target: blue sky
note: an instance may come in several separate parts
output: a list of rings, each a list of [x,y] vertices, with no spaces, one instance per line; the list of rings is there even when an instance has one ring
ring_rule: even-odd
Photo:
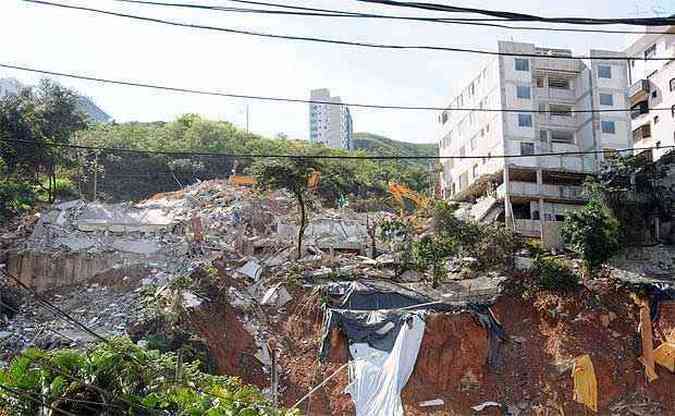
[[[308,98],[310,89],[326,87],[346,101],[381,104],[444,106],[452,91],[463,86],[479,67],[485,57],[452,53],[381,50],[260,38],[181,28],[32,4],[17,0],[1,0],[0,5],[0,62],[130,81],[148,82],[179,87],[268,96]],[[338,39],[375,42],[421,44],[495,50],[498,39],[533,42],[545,47],[568,48],[579,54],[592,49],[624,49],[625,35],[511,31],[474,27],[410,22],[253,15],[129,5],[107,0],[51,0],[57,2],[175,20],[183,22],[294,35],[320,36]],[[118,121],[170,120],[183,113],[192,112],[211,118],[228,120],[240,126],[244,125],[246,100],[195,96],[58,78],[63,84],[91,97]],[[622,17],[675,12],[673,0],[569,0],[562,2],[531,0],[506,2],[494,0],[462,0],[451,4],[472,7],[502,9],[551,16]],[[355,130],[373,132],[397,139],[418,142],[433,142],[435,112],[353,109]],[[294,138],[306,138],[308,134],[308,106],[304,104],[249,102],[250,130],[267,136],[283,132]],[[346,10],[413,15],[424,15],[411,10],[369,5],[350,0],[274,0],[279,3]],[[14,77],[25,83],[35,83],[40,75],[0,69],[0,77]],[[183,3],[242,6],[223,0],[190,0]]]

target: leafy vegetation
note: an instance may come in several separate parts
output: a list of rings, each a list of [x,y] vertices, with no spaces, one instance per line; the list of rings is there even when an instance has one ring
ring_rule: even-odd
[[[412,253],[412,244],[414,233],[412,224],[404,218],[387,218],[379,222],[378,226],[380,234],[380,238],[387,244],[388,248],[397,258],[397,262],[395,262],[395,277],[399,277],[403,273],[408,270],[413,262]]]
[[[298,211],[299,225],[297,245],[297,258],[300,259],[303,254],[302,247],[302,240],[307,224],[307,210],[311,205],[312,201],[309,195],[309,191],[308,182],[313,173],[321,171],[322,166],[317,159],[301,158],[292,158],[292,159],[264,161],[257,162],[252,169],[257,179],[258,186],[269,189],[286,189],[294,196],[298,205]]]
[[[576,289],[579,283],[579,277],[562,261],[554,257],[549,257],[541,255],[535,258],[533,272],[538,286],[544,289],[564,292]]]
[[[352,142],[354,150],[362,150],[371,153],[390,156],[392,155],[413,156],[438,156],[438,146],[434,143],[424,143],[422,144],[396,141],[386,137],[369,133],[354,133]],[[412,160],[408,163],[414,164],[421,168],[429,169],[429,160],[420,159],[418,160]]]
[[[109,343],[103,343],[88,352],[69,350],[46,351],[30,349],[13,359],[8,368],[0,371],[0,409],[10,416],[25,416],[43,414],[98,415],[120,416],[125,415],[157,415],[270,416],[297,415],[297,411],[288,411],[272,407],[255,387],[244,385],[235,378],[210,375],[200,371],[197,363],[184,362],[175,354],[143,349],[126,338],[115,338]]]
[[[583,260],[586,271],[590,272],[618,252],[621,247],[620,240],[620,224],[597,196],[592,196],[590,200],[582,209],[569,212],[566,216],[561,229],[561,236],[567,247],[579,254]]]
[[[659,218],[663,221],[670,221],[675,195],[668,184],[663,179],[669,174],[672,164],[672,159],[675,153],[665,154],[656,164],[645,158],[643,154],[612,158],[605,163],[597,176],[597,180],[588,184],[589,192],[597,196],[618,221],[621,226],[621,238],[623,245],[630,245],[653,242],[653,236],[650,232],[652,219]]]
[[[79,144],[117,149],[162,152],[189,152],[249,155],[258,154],[294,154],[336,156],[342,155],[365,156],[373,152],[361,150],[349,152],[303,141],[284,138],[271,139],[246,132],[227,122],[204,119],[194,114],[187,114],[172,122],[130,123],[97,126],[78,135]],[[170,191],[195,180],[227,177],[235,166],[238,174],[247,172],[254,163],[254,159],[245,157],[231,158],[227,157],[174,155],[129,153],[103,151],[98,158],[106,177],[105,181],[99,177],[100,191],[114,199],[138,199],[157,192]],[[395,161],[385,161],[336,159],[323,161],[318,193],[327,205],[335,205],[340,197],[350,197],[360,199],[386,195],[389,181],[398,182],[418,191],[428,190],[429,166]]]
[[[4,190],[4,196],[15,198],[13,202],[5,203],[5,207],[0,214],[6,217],[17,212],[17,208],[26,203],[29,199],[27,186],[45,190],[49,202],[54,200],[57,183],[57,171],[68,169],[73,161],[69,154],[61,148],[45,145],[49,143],[68,144],[75,133],[87,127],[85,115],[79,110],[77,94],[50,81],[44,79],[37,87],[27,88],[14,95],[7,95],[0,99],[0,138],[19,140],[23,142],[0,142],[0,174],[4,179],[0,185]],[[46,185],[42,179],[46,177]]]

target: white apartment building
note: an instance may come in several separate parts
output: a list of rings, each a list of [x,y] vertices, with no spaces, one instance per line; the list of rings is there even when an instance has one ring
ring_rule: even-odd
[[[310,118],[309,127],[310,133],[309,137],[311,143],[321,143],[333,148],[338,148],[350,150],[352,147],[353,125],[352,119],[349,108],[345,105],[317,104],[311,102],[309,107]],[[338,104],[341,103],[340,97],[331,97],[329,89],[316,89],[310,91],[310,100],[315,101],[329,102]]]
[[[590,113],[573,113],[578,110],[629,108],[626,90],[628,83],[626,62],[621,60],[591,60],[589,65],[580,60],[548,57],[552,55],[572,56],[570,50],[539,48],[532,44],[512,42],[499,42],[499,52],[536,55],[532,57],[496,56],[487,63],[439,116],[439,155],[482,156],[468,159],[444,159],[440,185],[445,198],[474,203],[470,213],[474,219],[482,221],[504,220],[525,235],[543,238],[549,228],[554,234],[564,213],[582,204],[581,185],[586,176],[596,170],[603,158],[602,154],[526,157],[536,153],[594,151],[630,147],[630,115],[626,112]],[[453,110],[453,108],[512,109],[520,112],[493,112]],[[618,52],[591,50],[589,55],[600,57],[624,56]],[[502,155],[518,155],[511,158],[491,157]]]
[[[655,147],[675,145],[675,61],[663,61],[631,60],[629,67],[629,98],[631,103],[632,135],[634,147]],[[632,37],[629,47],[625,51],[626,55],[646,58],[653,57],[675,57],[675,26],[646,27],[645,32],[669,32],[674,34],[649,34]],[[643,152],[654,161],[673,148],[666,148]],[[649,108],[666,108],[665,111],[650,111]]]

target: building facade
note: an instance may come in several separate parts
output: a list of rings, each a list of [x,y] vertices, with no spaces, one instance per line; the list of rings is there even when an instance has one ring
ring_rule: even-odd
[[[631,60],[629,67],[629,97],[631,105],[632,133],[633,146],[637,148],[669,146],[675,145],[675,61],[665,61]],[[675,57],[675,25],[664,27],[646,27],[645,32],[669,32],[673,34],[647,34],[632,38],[630,45],[625,51],[626,55],[646,58],[653,57]],[[646,150],[645,155],[654,161],[673,148]],[[649,110],[655,108],[664,108],[667,110]]]
[[[603,159],[603,154],[548,156],[527,156],[544,153],[594,151],[630,148],[630,115],[626,112],[591,113],[574,111],[628,108],[626,62],[621,60],[591,60],[590,66],[577,59],[553,58],[549,56],[571,56],[571,50],[539,48],[532,44],[499,41],[499,52],[533,55],[537,57],[498,56],[490,59],[469,84],[450,102],[448,109],[438,116],[439,152],[441,156],[460,155],[466,159],[444,159],[440,181],[443,195],[448,199],[473,202],[469,215],[480,221],[504,220],[522,234],[542,238],[548,229],[555,230],[565,212],[576,208],[584,202],[581,185],[586,176],[593,173]],[[590,50],[591,56],[606,57],[625,56],[618,52]],[[507,109],[516,111],[478,111],[481,109]],[[469,108],[478,110],[452,110]]]
[[[340,97],[331,97],[329,89],[318,89],[310,91],[310,101],[317,101],[334,103],[336,104],[328,104],[310,103],[309,114],[310,118],[309,123],[309,129],[310,133],[309,138],[311,143],[321,143],[333,148],[338,148],[350,150],[352,148],[353,122],[349,108],[341,103]]]

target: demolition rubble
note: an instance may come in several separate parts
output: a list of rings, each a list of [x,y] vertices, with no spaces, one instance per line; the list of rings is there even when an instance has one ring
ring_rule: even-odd
[[[221,181],[207,181],[137,203],[112,204],[72,201],[57,203],[38,216],[26,219],[20,233],[15,230],[3,233],[3,270],[41,295],[25,295],[13,305],[1,304],[0,358],[4,363],[29,346],[83,348],[98,340],[58,318],[41,304],[42,296],[103,336],[127,335],[142,346],[157,340],[147,335],[158,315],[178,311],[188,318],[175,321],[203,343],[216,372],[235,375],[262,388],[271,399],[287,407],[295,406],[308,415],[448,415],[497,414],[508,415],[597,414],[624,415],[675,414],[675,346],[675,250],[661,246],[629,251],[604,269],[601,277],[585,284],[577,293],[567,295],[536,291],[531,285],[533,254],[523,250],[514,260],[514,268],[468,273],[465,266],[476,259],[458,259],[448,264],[448,279],[433,289],[423,273],[410,270],[400,275],[394,269],[400,258],[369,232],[375,219],[393,215],[383,212],[365,214],[345,209],[318,208],[312,213],[299,260],[293,243],[299,227],[293,198],[284,192],[261,193]],[[18,289],[5,287],[6,293],[16,293]]]

